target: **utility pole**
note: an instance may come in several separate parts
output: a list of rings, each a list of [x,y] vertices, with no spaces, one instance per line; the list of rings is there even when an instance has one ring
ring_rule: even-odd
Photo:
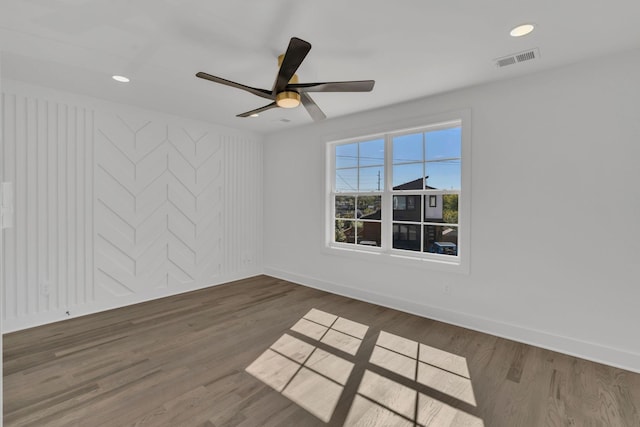
[[[377,187],[378,191],[380,191],[380,186],[381,174],[379,169],[378,171],[377,178],[378,176]]]

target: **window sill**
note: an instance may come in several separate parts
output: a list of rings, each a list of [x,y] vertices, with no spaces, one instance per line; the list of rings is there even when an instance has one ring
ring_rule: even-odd
[[[469,271],[468,262],[464,262],[459,257],[454,260],[439,259],[429,256],[413,256],[395,251],[385,251],[380,248],[374,248],[352,247],[328,245],[324,247],[323,252],[328,255],[377,263],[381,262],[392,266],[403,267],[410,267],[422,269],[463,274],[468,275]]]

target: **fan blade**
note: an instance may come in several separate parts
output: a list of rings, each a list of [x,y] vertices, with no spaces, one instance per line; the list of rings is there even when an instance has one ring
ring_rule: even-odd
[[[375,82],[374,80],[365,80],[361,81],[326,82],[290,84],[286,86],[287,91],[290,89],[304,92],[368,92],[373,89]]]
[[[228,80],[218,77],[202,72],[197,72],[196,77],[229,86],[243,90],[253,94],[264,98],[273,100],[274,96],[271,92],[265,89],[261,89],[248,86],[244,85]]]
[[[311,48],[311,44],[305,41],[295,37],[291,38],[291,39],[281,65],[275,82],[272,91],[272,96],[275,96],[285,88],[299,67]]]
[[[252,115],[253,114],[257,114],[264,111],[274,108],[278,107],[275,101],[272,103],[257,109],[253,110],[240,114],[239,114],[235,117],[248,117]]]
[[[314,121],[320,121],[326,119],[326,116],[319,107],[309,95],[304,92],[300,93],[302,103]]]

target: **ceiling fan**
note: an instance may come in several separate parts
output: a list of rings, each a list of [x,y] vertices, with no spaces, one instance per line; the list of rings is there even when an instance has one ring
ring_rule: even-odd
[[[294,36],[290,41],[286,53],[279,56],[278,61],[280,67],[272,89],[268,90],[247,86],[202,72],[197,72],[196,77],[244,90],[260,97],[271,100],[271,104],[237,115],[237,117],[249,117],[273,108],[293,108],[302,103],[314,121],[324,120],[326,116],[309,95],[308,92],[368,92],[372,90],[375,84],[373,80],[331,82],[299,83],[295,73],[310,50],[311,44]]]

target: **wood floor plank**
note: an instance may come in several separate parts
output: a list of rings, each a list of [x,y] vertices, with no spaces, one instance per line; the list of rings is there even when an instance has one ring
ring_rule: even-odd
[[[258,276],[236,282],[4,335],[4,426],[216,426],[343,426],[346,420],[366,422],[370,426],[381,425],[383,418],[412,426],[421,421],[427,425],[544,426],[640,426],[640,375],[611,367],[293,284],[269,276]],[[278,392],[245,370],[268,349],[296,366]],[[286,334],[299,343],[292,349],[276,343]],[[333,395],[327,395],[310,384],[326,385]],[[306,328],[290,329],[305,317]],[[400,397],[412,395],[410,403]],[[330,417],[327,424],[318,416]],[[352,402],[358,402],[351,416]],[[297,347],[308,349],[295,354]]]

